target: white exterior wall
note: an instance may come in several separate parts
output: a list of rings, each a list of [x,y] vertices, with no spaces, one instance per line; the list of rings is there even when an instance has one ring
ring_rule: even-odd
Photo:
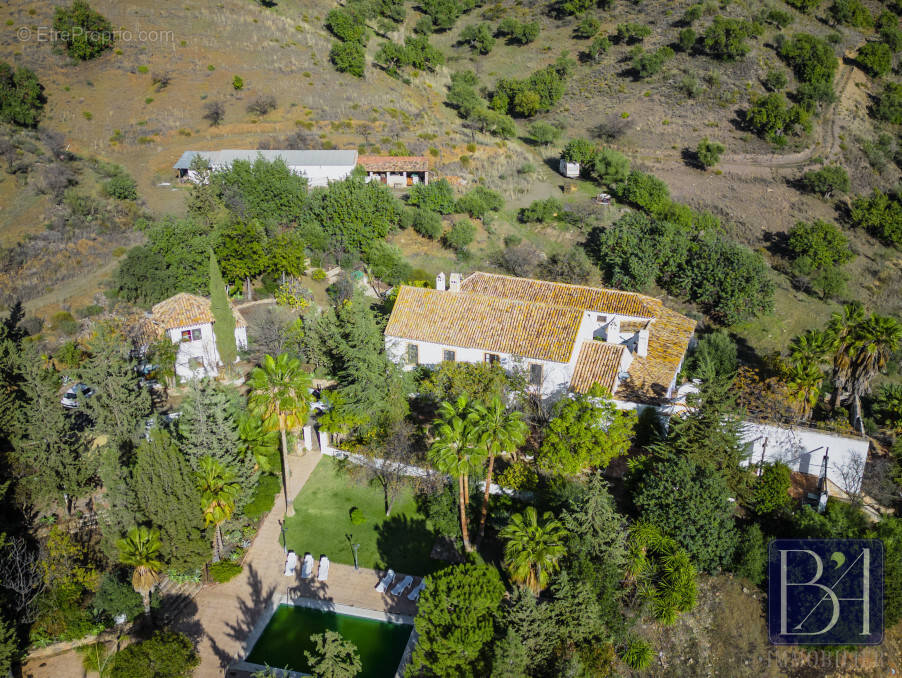
[[[794,471],[819,476],[821,471],[825,454],[827,454],[827,479],[841,490],[858,492],[868,456],[869,442],[866,438],[849,438],[811,429],[795,428],[785,428],[753,422],[744,422],[741,439],[748,444],[751,454],[743,463],[747,465],[760,463],[763,455],[765,463],[782,462]]]
[[[247,331],[247,327],[235,327],[235,336],[237,347],[241,350],[247,350],[248,346]]]
[[[289,169],[296,175],[307,177],[309,187],[318,187],[327,186],[329,182],[342,180],[348,177],[354,168],[354,165],[344,166],[337,166],[333,165],[325,166],[308,166],[289,166]],[[199,174],[192,170],[188,170],[187,175],[189,180],[194,183],[198,182],[200,178]],[[212,171],[219,171],[226,168],[223,166],[215,166]]]
[[[184,379],[197,379],[209,376],[217,376],[218,372],[217,366],[222,363],[216,345],[212,322],[199,325],[194,325],[168,329],[167,333],[173,343],[178,344],[179,348],[177,353],[175,369],[177,377]],[[236,344],[239,349],[246,350],[248,346],[246,327],[235,327],[235,334]],[[202,339],[195,341],[181,341],[181,331],[200,329]],[[192,370],[190,364],[192,358],[198,359],[205,367]]]

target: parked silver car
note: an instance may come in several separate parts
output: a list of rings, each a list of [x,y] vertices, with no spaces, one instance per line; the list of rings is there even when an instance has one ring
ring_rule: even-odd
[[[78,407],[78,398],[79,394],[84,398],[92,397],[95,393],[94,389],[80,382],[74,385],[67,390],[60,402],[62,406],[68,409],[74,409]]]

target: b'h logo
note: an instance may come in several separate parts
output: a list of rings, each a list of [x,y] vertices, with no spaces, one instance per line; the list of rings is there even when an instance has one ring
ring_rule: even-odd
[[[878,645],[883,640],[883,544],[878,540],[844,539],[779,539],[770,542],[768,554],[768,627],[770,642],[779,645]]]

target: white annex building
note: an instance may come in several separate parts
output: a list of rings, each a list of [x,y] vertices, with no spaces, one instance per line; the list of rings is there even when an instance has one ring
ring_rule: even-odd
[[[436,289],[401,286],[385,334],[387,355],[410,370],[418,365],[436,366],[444,361],[499,363],[506,371],[522,370],[537,393],[544,398],[557,398],[570,391],[585,393],[596,382],[611,392],[617,400],[661,405],[672,396],[676,379],[695,327],[695,321],[664,307],[660,300],[637,293],[476,272],[464,278],[453,272],[447,282],[443,273],[437,276]]]
[[[356,150],[222,150],[218,151],[185,151],[173,167],[177,171],[179,176],[193,182],[198,180],[197,173],[190,169],[194,156],[200,156],[207,160],[210,171],[219,171],[229,168],[236,159],[253,163],[259,158],[271,162],[281,159],[295,175],[307,177],[309,187],[327,186],[329,182],[342,180],[348,177],[357,164],[358,154]]]
[[[140,350],[145,351],[150,344],[167,336],[178,348],[175,366],[176,376],[182,379],[197,379],[218,374],[218,366],[222,364],[216,345],[216,340],[213,328],[214,318],[211,311],[209,299],[188,293],[180,293],[153,306],[151,312],[142,318],[133,331],[133,337]],[[239,349],[247,349],[247,324],[240,312],[232,308],[235,321],[235,339]]]

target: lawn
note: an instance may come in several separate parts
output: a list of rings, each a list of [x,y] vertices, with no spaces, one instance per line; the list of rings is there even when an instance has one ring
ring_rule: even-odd
[[[375,487],[362,485],[339,471],[339,463],[331,457],[323,457],[294,501],[295,515],[286,520],[286,536],[288,547],[302,555],[309,551],[316,560],[323,554],[335,562],[354,565],[351,544],[359,543],[359,565],[364,568],[381,569],[391,568],[399,572],[421,575],[430,573],[440,568],[443,563],[429,558],[435,537],[424,516],[418,512],[412,492],[406,490],[395,503],[390,517],[386,517],[382,491]],[[349,512],[356,506],[367,519],[361,525],[352,525]]]

